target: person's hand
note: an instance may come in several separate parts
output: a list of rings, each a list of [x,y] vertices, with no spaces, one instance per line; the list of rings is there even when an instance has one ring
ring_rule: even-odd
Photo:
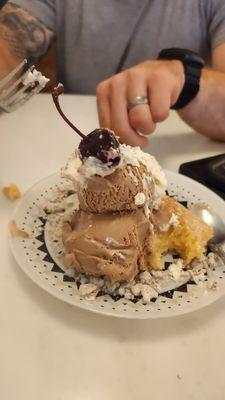
[[[120,137],[122,142],[132,145],[144,147],[149,142],[146,136],[154,131],[157,123],[166,119],[169,115],[170,107],[175,104],[182,90],[184,83],[184,70],[181,61],[162,61],[147,61],[113,76],[99,84],[96,89],[98,110],[100,126],[110,128]],[[147,96],[150,104],[143,104],[134,106],[128,112],[128,102],[137,96]]]

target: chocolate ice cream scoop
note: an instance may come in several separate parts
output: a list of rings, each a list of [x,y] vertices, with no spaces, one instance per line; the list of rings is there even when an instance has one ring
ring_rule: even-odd
[[[108,165],[109,167],[117,165],[120,161],[121,157],[119,147],[119,143],[113,132],[106,128],[102,128],[96,129],[90,133],[86,136],[76,127],[70,122],[63,112],[59,104],[58,96],[64,92],[64,85],[60,84],[56,87],[55,87],[52,94],[53,100],[59,113],[65,121],[82,139],[78,147],[79,151],[79,155],[82,161],[83,161],[89,157],[95,157],[103,163]]]

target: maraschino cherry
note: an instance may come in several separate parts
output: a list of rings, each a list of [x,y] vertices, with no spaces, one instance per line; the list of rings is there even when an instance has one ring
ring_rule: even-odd
[[[79,151],[79,155],[82,161],[83,161],[89,157],[95,157],[103,163],[108,165],[109,167],[117,165],[120,161],[121,157],[119,147],[119,143],[113,132],[106,128],[100,128],[96,129],[90,133],[86,136],[77,128],[70,122],[63,112],[59,104],[59,97],[64,91],[64,87],[62,84],[58,84],[58,86],[54,88],[52,94],[53,100],[59,113],[65,121],[82,139],[78,147]]]

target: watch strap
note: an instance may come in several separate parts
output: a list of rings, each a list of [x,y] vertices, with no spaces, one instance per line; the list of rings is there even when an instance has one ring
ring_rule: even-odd
[[[172,107],[171,105],[171,109],[176,110],[180,109],[184,107],[192,100],[196,97],[199,91],[200,87],[201,68],[197,69],[190,65],[184,64],[185,78],[185,82],[182,90],[176,102]]]
[[[201,71],[204,65],[204,60],[196,53],[190,50],[177,48],[171,48],[169,49],[165,49],[161,50],[158,56],[158,60],[178,60],[182,62],[184,68],[185,78],[185,82],[182,90],[177,101],[171,108],[172,109],[176,110],[180,109],[184,107],[191,101],[195,98],[199,91],[200,85]]]

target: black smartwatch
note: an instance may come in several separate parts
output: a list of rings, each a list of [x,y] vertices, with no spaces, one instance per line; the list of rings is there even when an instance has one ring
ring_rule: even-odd
[[[185,75],[185,81],[184,86],[177,101],[171,108],[172,109],[177,110],[182,108],[188,104],[192,100],[195,98],[199,90],[200,86],[201,71],[205,64],[203,59],[196,53],[190,50],[177,48],[171,48],[167,49],[161,50],[158,56],[158,60],[179,60],[183,63]]]

